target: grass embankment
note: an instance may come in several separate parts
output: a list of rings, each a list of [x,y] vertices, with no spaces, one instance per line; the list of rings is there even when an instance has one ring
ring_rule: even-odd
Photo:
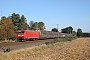
[[[3,43],[12,42],[12,40],[0,40],[0,43]]]
[[[55,39],[51,42],[46,42],[45,44],[36,46],[30,48],[22,49],[15,51],[12,50],[12,51],[4,53],[0,53],[0,60],[11,60],[20,59],[18,58],[29,56],[29,55],[38,51],[42,51],[46,49],[51,48],[55,46],[61,45],[63,42],[70,41],[76,38],[77,37],[66,37],[68,38],[56,39]]]
[[[45,43],[46,45],[51,44],[58,43],[56,42],[61,42],[72,41],[72,40],[78,38],[74,36],[71,37],[68,37],[59,39],[55,39],[51,42],[47,42]]]
[[[11,42],[15,42],[17,40],[0,40],[0,43],[6,43]]]

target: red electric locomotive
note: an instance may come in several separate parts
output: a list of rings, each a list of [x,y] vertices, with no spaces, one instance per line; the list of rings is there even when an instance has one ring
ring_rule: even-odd
[[[72,34],[62,33],[58,32],[46,31],[42,30],[40,31],[28,30],[21,30],[19,31],[18,32],[18,38],[17,36],[18,40],[18,41],[22,41],[31,40],[39,39],[43,39],[56,38],[64,38],[70,36],[72,36]]]
[[[22,30],[18,31],[18,41],[25,41],[29,39],[38,39],[40,36],[40,32],[39,31],[27,30]]]

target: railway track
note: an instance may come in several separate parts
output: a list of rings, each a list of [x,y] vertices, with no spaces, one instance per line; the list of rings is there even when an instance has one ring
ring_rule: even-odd
[[[17,50],[30,47],[37,45],[44,44],[46,42],[52,41],[54,39],[48,39],[46,40],[38,40],[32,41],[20,42],[14,42],[2,43],[0,45],[0,52],[3,52],[3,48],[5,51],[8,47],[9,48],[13,50]]]

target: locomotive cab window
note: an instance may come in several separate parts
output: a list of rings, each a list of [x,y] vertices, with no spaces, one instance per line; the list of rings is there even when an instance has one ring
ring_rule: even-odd
[[[17,33],[24,33],[24,31],[20,31]]]

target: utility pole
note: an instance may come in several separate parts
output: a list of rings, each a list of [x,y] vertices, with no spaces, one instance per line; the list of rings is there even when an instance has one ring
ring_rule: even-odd
[[[57,36],[59,40],[59,34],[58,25],[57,23],[57,28],[58,32]]]

